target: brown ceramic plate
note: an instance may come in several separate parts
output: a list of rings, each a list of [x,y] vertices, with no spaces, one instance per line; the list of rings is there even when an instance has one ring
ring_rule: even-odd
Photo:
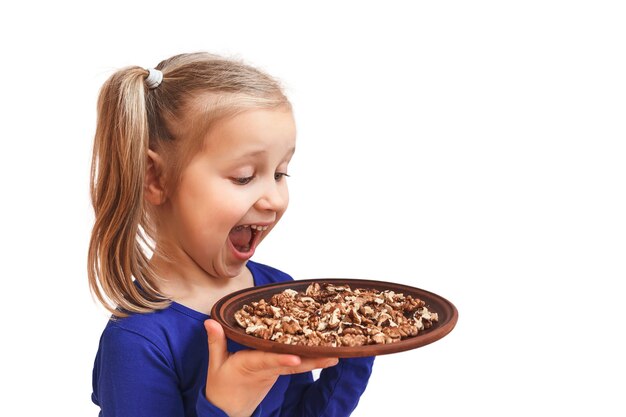
[[[338,357],[342,358],[374,356],[395,353],[415,349],[434,342],[442,338],[452,331],[456,324],[458,317],[458,311],[452,303],[440,296],[431,292],[405,285],[380,281],[357,279],[346,279],[328,278],[290,281],[249,288],[237,291],[222,298],[213,306],[211,317],[217,321],[223,326],[226,336],[237,343],[259,350],[280,353],[285,353],[308,357]],[[419,332],[417,336],[411,337],[396,343],[380,345],[369,345],[353,347],[301,346],[291,345],[259,338],[245,333],[244,329],[237,324],[234,318],[234,313],[244,305],[262,299],[269,301],[272,295],[279,293],[286,289],[292,289],[298,291],[304,291],[313,282],[327,282],[336,285],[349,285],[353,290],[358,288],[373,289],[380,291],[389,290],[418,298],[424,301],[429,310],[438,313],[438,321],[429,329]]]

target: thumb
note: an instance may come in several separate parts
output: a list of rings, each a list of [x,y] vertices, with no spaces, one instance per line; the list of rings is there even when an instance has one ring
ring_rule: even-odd
[[[216,321],[208,318],[204,323],[208,338],[209,358],[209,368],[217,369],[225,362],[229,355],[228,354],[225,335],[222,326]]]

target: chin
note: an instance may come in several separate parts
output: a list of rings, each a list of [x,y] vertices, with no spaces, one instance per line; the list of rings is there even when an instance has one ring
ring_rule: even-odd
[[[225,279],[230,279],[238,277],[243,271],[247,263],[247,259],[246,261],[238,261],[234,262],[226,263],[221,271],[218,271],[218,276]]]

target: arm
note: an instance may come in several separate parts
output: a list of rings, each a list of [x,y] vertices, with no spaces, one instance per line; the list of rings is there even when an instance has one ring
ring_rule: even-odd
[[[341,359],[338,365],[323,370],[318,380],[314,382],[311,373],[293,375],[285,396],[285,402],[281,410],[281,416],[286,417],[299,416],[334,417],[349,416],[357,406],[359,400],[367,385],[372,369],[374,358]]]
[[[105,330],[102,337],[93,376],[93,402],[101,408],[100,417],[183,417],[187,414],[171,357],[168,353],[140,334],[115,326],[111,326]],[[197,404],[198,417],[227,417],[222,411],[208,402],[202,395]]]
[[[176,382],[177,378],[166,356],[153,344],[142,336],[118,327],[112,326],[106,329],[102,336],[94,370],[92,399],[101,409],[101,417],[184,416],[184,407]]]

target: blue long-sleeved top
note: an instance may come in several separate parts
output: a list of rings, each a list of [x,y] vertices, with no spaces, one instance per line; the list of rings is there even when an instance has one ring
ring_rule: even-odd
[[[102,334],[93,370],[93,402],[101,408],[100,417],[228,417],[224,412],[206,400],[204,393],[208,363],[208,348],[206,332],[202,323],[210,317],[173,301],[168,308],[147,314],[137,314],[121,319],[110,320]],[[281,376],[255,411],[254,417],[268,416],[275,417],[334,417],[349,416],[356,406],[367,384],[373,366],[373,358],[340,359],[338,365],[323,370],[315,382],[311,372],[288,376]],[[250,261],[246,264],[253,274],[255,286],[292,280],[289,275],[268,266]],[[231,352],[245,348],[229,340],[228,347]]]

